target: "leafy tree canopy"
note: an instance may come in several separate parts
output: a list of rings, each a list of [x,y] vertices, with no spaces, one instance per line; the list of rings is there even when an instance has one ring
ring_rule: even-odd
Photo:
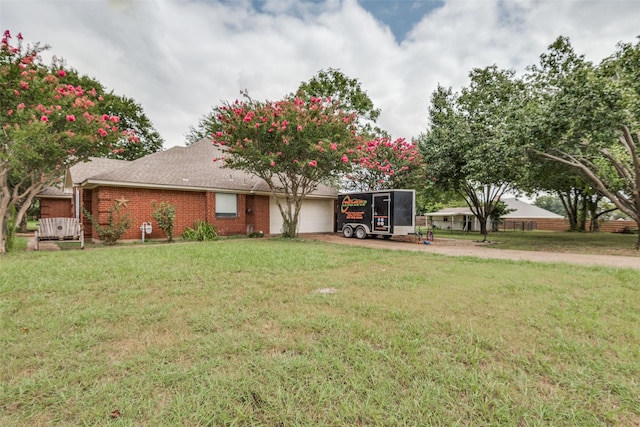
[[[61,178],[66,168],[91,156],[103,156],[122,144],[135,145],[140,140],[133,129],[123,128],[120,116],[106,113],[105,101],[100,84],[81,86],[74,71],[66,69],[63,61],[56,59],[49,65],[43,63],[40,53],[49,48],[38,43],[31,45],[25,43],[21,34],[17,34],[15,44],[10,31],[6,30],[0,42],[0,251],[4,253],[3,238],[6,230],[4,225],[12,208],[20,207],[16,218],[19,223],[34,198],[44,187],[51,185]]]
[[[507,191],[515,186],[525,169],[525,151],[515,143],[514,125],[520,118],[520,111],[512,107],[521,104],[524,91],[522,82],[515,79],[513,71],[504,71],[493,66],[483,69],[475,69],[470,74],[471,84],[455,94],[452,89],[439,86],[432,96],[429,114],[430,127],[427,133],[421,136],[420,147],[436,187],[443,191],[456,191],[463,197],[478,220],[485,239],[487,234],[487,222],[499,205],[500,197]]]

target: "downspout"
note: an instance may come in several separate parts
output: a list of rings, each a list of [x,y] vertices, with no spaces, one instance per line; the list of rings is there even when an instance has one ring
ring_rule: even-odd
[[[75,205],[75,217],[76,219],[80,219],[80,192],[78,187],[74,187]]]

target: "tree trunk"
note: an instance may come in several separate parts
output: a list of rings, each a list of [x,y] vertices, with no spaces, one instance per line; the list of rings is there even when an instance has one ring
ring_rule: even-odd
[[[6,230],[6,222],[9,212],[10,191],[9,190],[7,177],[8,173],[6,170],[5,172],[0,174],[0,242],[0,254],[4,254],[6,252],[5,248]]]
[[[27,233],[28,231],[28,219],[27,215],[24,215],[19,225],[19,232],[22,233]]]
[[[573,232],[579,230],[578,223],[578,190],[574,189],[571,189],[563,193],[559,191],[557,193],[562,203],[566,213],[569,224],[569,231]]]
[[[576,231],[582,232],[586,232],[587,210],[587,197],[583,194],[581,194],[579,205],[580,207],[578,213],[578,230]]]
[[[31,192],[25,201],[21,205],[17,213],[16,218],[16,223],[22,226],[23,220],[24,222],[25,233],[26,231],[26,221],[24,221],[27,217],[27,213],[34,199],[36,194],[35,192]]]
[[[599,220],[599,216],[600,216],[597,212],[598,205],[600,198],[596,196],[595,200],[588,200],[588,209],[590,221],[589,231],[594,232],[600,232]]]
[[[477,216],[477,217],[480,223],[480,231],[483,236],[483,242],[487,241],[488,234],[487,217],[483,215]]]
[[[283,223],[281,231],[283,237],[289,238],[293,238],[297,236],[297,226],[301,207],[302,199],[299,195],[295,195],[285,194],[285,203],[284,207],[274,192],[273,194],[275,199],[283,220]]]

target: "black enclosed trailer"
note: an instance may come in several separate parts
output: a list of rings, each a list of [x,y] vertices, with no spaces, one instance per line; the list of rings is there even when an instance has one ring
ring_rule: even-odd
[[[356,237],[362,239],[367,237],[380,235],[386,238],[396,235],[406,235],[415,232],[415,190],[382,190],[380,191],[345,193],[338,194],[337,231],[342,233],[344,237]]]

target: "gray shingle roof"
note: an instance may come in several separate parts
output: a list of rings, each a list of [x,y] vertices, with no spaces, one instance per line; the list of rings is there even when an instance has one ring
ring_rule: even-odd
[[[514,198],[506,198],[501,200],[506,204],[509,209],[514,209],[514,211],[503,216],[505,219],[528,218],[553,219],[554,218],[563,218],[563,216],[557,214]]]
[[[86,177],[82,182],[83,186],[94,187],[99,185],[162,188],[172,188],[188,190],[225,190],[237,192],[245,192],[268,193],[269,189],[265,181],[252,174],[242,171],[224,168],[223,162],[214,162],[213,159],[224,155],[221,149],[213,145],[212,140],[204,139],[187,147],[177,146],[164,151],[158,152],[124,164],[117,164],[115,168]],[[312,195],[322,197],[334,197],[338,194],[335,189],[322,185]],[[77,183],[77,179],[73,175],[73,181]]]
[[[90,157],[89,161],[76,164],[70,168],[70,175],[73,185],[78,185],[90,177],[100,174],[115,170],[132,162],[125,160],[110,159],[104,158]],[[70,184],[68,181],[69,177],[68,173],[66,185]]]
[[[562,216],[522,201],[512,198],[506,198],[502,200],[508,208],[514,211],[502,216],[503,219],[536,218],[544,219],[563,218]],[[460,208],[445,208],[438,211],[424,214],[426,216],[446,216],[469,215],[474,215],[468,207],[462,207]]]

